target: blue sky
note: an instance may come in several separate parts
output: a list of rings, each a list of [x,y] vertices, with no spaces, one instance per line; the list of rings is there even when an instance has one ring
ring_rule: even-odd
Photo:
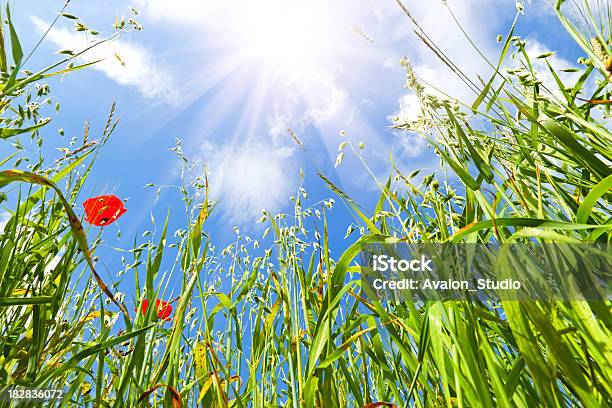
[[[208,227],[220,246],[232,240],[234,224],[256,235],[262,230],[255,223],[264,207],[272,212],[287,210],[300,182],[299,170],[302,166],[312,202],[334,196],[315,174],[321,170],[368,209],[377,197],[377,185],[360,162],[348,153],[342,165],[334,167],[340,142],[365,143],[364,156],[374,176],[385,179],[389,171],[388,153],[393,152],[396,164],[407,172],[421,168],[434,170],[439,164],[417,136],[394,133],[390,128],[392,116],[415,117],[419,104],[404,86],[405,71],[398,62],[404,55],[414,64],[417,74],[469,104],[474,98],[414,35],[410,23],[393,0],[281,1],[146,0],[93,2],[73,0],[65,12],[79,16],[85,24],[105,34],[112,34],[116,16],[130,15],[130,5],[140,10],[137,18],[145,30],[126,34],[86,55],[85,60],[105,58],[96,68],[82,71],[49,83],[62,109],[43,133],[47,152],[65,145],[71,136],[81,137],[83,121],[89,120],[94,135],[102,128],[111,102],[116,101],[121,123],[97,162],[88,187],[92,196],[110,192],[128,200],[128,212],[116,223],[123,232],[119,242],[114,237],[116,226],[106,227],[105,236],[112,246],[129,246],[134,236],[150,228],[150,211],[160,217],[169,208],[183,208],[178,195],[165,190],[155,205],[155,190],[143,188],[147,183],[176,184],[179,172],[176,156],[170,151],[179,137],[189,158],[207,163],[213,196],[219,203],[214,217]],[[464,39],[441,0],[423,1],[405,1],[431,38],[468,73],[489,77],[490,69]],[[457,0],[447,2],[472,38],[493,61],[500,50],[496,35],[506,34],[517,10],[514,0]],[[536,55],[548,50],[559,50],[552,63],[571,67],[580,53],[571,47],[545,0],[534,0],[520,19],[517,34],[531,39],[529,51]],[[12,8],[25,50],[33,47],[65,1],[20,0]],[[60,18],[26,68],[41,68],[58,58],[52,53],[60,49],[81,50],[88,40],[73,29],[71,20]],[[331,228],[334,248],[338,250],[347,245],[342,239],[351,217],[340,207],[335,210]],[[290,127],[306,146],[305,151],[300,150],[286,129]],[[178,216],[171,221],[176,228],[185,222]],[[60,138],[57,128],[64,128],[67,136]],[[120,64],[113,54],[118,53],[126,66]]]

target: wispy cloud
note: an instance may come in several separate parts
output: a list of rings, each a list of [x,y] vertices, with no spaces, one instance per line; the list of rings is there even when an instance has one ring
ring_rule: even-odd
[[[212,198],[219,202],[221,210],[228,220],[234,224],[251,223],[259,217],[262,209],[274,212],[280,210],[292,191],[293,185],[287,180],[295,180],[295,176],[292,172],[290,164],[292,153],[289,149],[277,148],[257,142],[258,143],[236,144],[222,146],[209,143],[203,145],[202,155],[207,165],[210,174]]]
[[[87,51],[78,58],[82,62],[102,60],[93,67],[102,72],[110,79],[122,85],[134,87],[144,97],[150,99],[162,99],[168,102],[174,102],[176,98],[174,80],[171,73],[166,67],[162,66],[151,52],[139,45],[122,39],[116,39],[98,45]],[[46,37],[56,46],[64,50],[71,50],[78,52],[91,45],[91,41],[82,33],[71,31],[63,27],[57,28],[53,27]],[[44,33],[48,27],[48,23],[32,15],[31,20],[39,32]]]
[[[268,113],[267,121],[270,133],[277,141],[279,136],[288,141],[287,134],[287,127],[299,131],[310,125],[318,127],[327,122],[334,121],[346,114],[350,107],[349,92],[345,87],[338,84],[336,78],[332,75],[315,76],[314,72],[309,78],[302,76],[298,78],[285,78],[282,83],[283,89],[271,98],[275,100],[272,106],[272,111]]]

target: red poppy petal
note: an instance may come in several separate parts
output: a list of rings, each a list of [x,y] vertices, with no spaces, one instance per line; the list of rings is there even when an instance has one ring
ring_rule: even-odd
[[[117,220],[121,215],[127,211],[122,202],[119,198],[113,195],[105,195],[103,196],[93,197],[88,199],[83,202],[83,206],[85,210],[85,220],[89,223],[98,226],[106,226]]]

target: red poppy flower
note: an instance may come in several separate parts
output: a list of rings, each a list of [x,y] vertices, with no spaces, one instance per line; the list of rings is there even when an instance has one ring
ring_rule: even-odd
[[[168,302],[160,300],[161,299],[156,299],[156,306],[158,319],[162,320],[167,321],[171,320],[170,317],[172,310],[172,306]],[[142,302],[141,309],[142,314],[146,314],[148,309],[148,300],[144,299]]]
[[[90,198],[83,202],[83,206],[85,210],[86,217],[85,219],[87,222],[96,226],[105,226],[110,224],[117,220],[119,217],[127,211],[122,202],[119,198],[113,195],[103,195],[96,197]]]

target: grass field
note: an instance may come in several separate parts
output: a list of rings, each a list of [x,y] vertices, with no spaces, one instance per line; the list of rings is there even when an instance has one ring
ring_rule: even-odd
[[[58,161],[23,161],[19,137],[42,142],[39,130],[49,122],[39,113],[52,99],[46,79],[90,67],[76,64],[75,55],[61,55],[57,63],[36,73],[21,70],[29,51],[23,50],[7,6],[0,36],[0,138],[15,151],[1,160],[2,202],[11,211],[0,237],[0,387],[15,385],[65,389],[61,400],[37,404],[41,406],[122,407],[150,406],[257,407],[460,407],[607,406],[612,400],[612,317],[610,301],[384,302],[365,297],[360,285],[358,262],[362,246],[373,242],[448,243],[499,243],[522,242],[609,243],[612,236],[612,134],[609,126],[612,86],[612,6],[605,1],[572,1],[553,4],[560,23],[585,53],[574,83],[562,83],[562,71],[548,62],[551,55],[529,56],[524,39],[514,36],[514,26],[499,40],[503,46],[491,78],[469,78],[436,47],[402,3],[407,22],[422,40],[477,95],[472,101],[458,100],[423,83],[406,60],[406,84],[419,98],[421,109],[417,121],[395,123],[397,130],[415,133],[426,139],[441,161],[439,172],[404,174],[394,166],[388,180],[379,183],[380,198],[375,208],[364,208],[321,173],[319,182],[328,185],[332,199],[313,203],[303,188],[293,197],[293,214],[262,214],[266,237],[250,237],[237,232],[235,244],[216,250],[205,223],[215,212],[207,177],[184,178],[181,190],[190,222],[175,232],[164,227],[126,251],[119,276],[132,286],[136,309],[125,306],[125,295],[104,282],[96,270],[101,239],[82,217],[83,185],[94,171],[93,164],[117,125],[114,105],[100,135],[91,135],[86,127],[81,143],[70,147]],[[340,202],[355,216],[350,245],[342,254],[331,253],[327,223]],[[546,64],[551,82],[543,83],[533,68],[535,59]],[[361,146],[341,144],[338,165],[344,154],[361,156]],[[171,283],[182,288],[175,299],[167,299],[166,290]],[[169,212],[169,219],[186,213]],[[171,313],[163,302],[173,302]]]

